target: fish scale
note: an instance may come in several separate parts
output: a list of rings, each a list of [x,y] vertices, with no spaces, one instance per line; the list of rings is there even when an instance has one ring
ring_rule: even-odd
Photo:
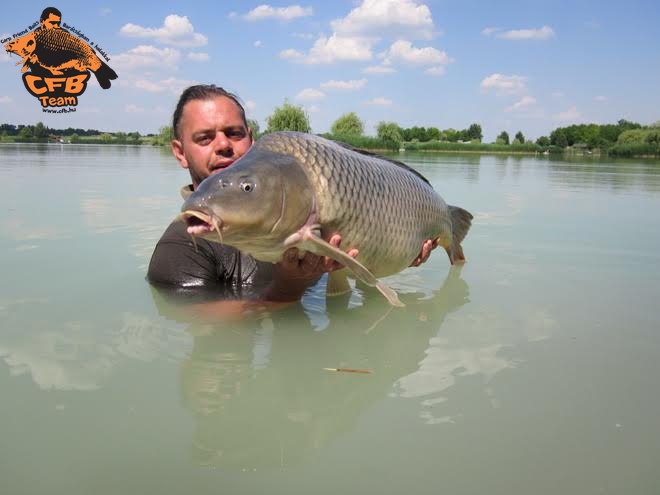
[[[451,224],[447,205],[431,186],[405,168],[386,160],[349,151],[340,146],[312,135],[283,132],[264,136],[254,145],[297,157],[314,186],[318,208],[318,221],[322,226],[323,234],[341,232],[343,246],[357,246],[360,252],[358,259],[364,263],[377,277],[396,273],[409,265],[419,253],[422,242],[426,239],[435,239],[444,228],[451,232]]]

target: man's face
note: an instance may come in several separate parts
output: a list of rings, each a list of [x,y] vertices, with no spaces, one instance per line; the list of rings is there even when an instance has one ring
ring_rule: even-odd
[[[175,139],[172,143],[172,151],[182,167],[188,169],[195,189],[206,177],[227,167],[247,152],[253,142],[251,131],[245,126],[238,107],[230,98],[219,96],[210,99],[200,100],[192,100],[185,104],[179,124],[180,131],[179,139]]]
[[[48,18],[42,21],[41,22],[41,27],[46,29],[50,29],[54,28],[59,29],[60,27],[61,18],[58,16],[52,13],[50,13]]]

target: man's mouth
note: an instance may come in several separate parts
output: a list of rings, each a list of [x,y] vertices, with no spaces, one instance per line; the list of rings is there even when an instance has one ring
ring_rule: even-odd
[[[231,161],[227,161],[215,164],[210,166],[209,168],[212,174],[216,173],[232,165],[234,162],[232,159]]]

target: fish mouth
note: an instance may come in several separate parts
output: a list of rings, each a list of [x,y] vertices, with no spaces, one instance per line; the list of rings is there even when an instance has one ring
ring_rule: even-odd
[[[187,233],[194,237],[210,234],[215,231],[222,242],[222,237],[221,230],[223,225],[222,220],[211,214],[196,210],[186,210],[180,214],[180,218],[187,224]]]

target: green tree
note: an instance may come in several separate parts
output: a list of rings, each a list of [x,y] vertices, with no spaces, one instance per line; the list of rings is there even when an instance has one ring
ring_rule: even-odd
[[[74,133],[73,132],[70,136],[70,143],[78,143],[80,142],[80,138],[78,134]]]
[[[444,130],[445,139],[450,142],[457,142],[459,139],[460,135],[459,131],[456,130],[452,128],[447,128],[449,129]]]
[[[100,137],[101,142],[105,144],[109,144],[113,139],[112,135],[108,133],[102,133]]]
[[[18,137],[22,139],[29,139],[33,137],[33,133],[32,128],[31,126],[22,126],[18,132]]]
[[[250,129],[251,129],[252,133],[254,139],[258,138],[259,134],[260,128],[258,121],[253,119],[247,119],[247,124]]]
[[[649,130],[645,139],[645,142],[651,144],[656,144],[656,145],[660,144],[660,128],[655,127],[651,127],[651,129]]]
[[[441,138],[441,133],[439,129],[435,127],[429,127],[427,130],[427,136],[429,140],[440,140]]]
[[[497,137],[496,142],[496,144],[500,144],[509,145],[510,143],[510,139],[508,134],[506,131],[502,131]]]
[[[172,126],[162,126],[159,130],[159,134],[157,140],[158,144],[164,146],[169,145],[174,137],[173,134],[173,130]]]
[[[520,143],[520,144],[524,144],[525,143],[525,139],[523,133],[520,131],[518,131],[515,136],[514,139]]]
[[[127,137],[129,142],[133,144],[139,144],[140,138],[141,137],[139,132],[137,131],[133,131],[135,132],[130,132]]]
[[[286,99],[284,103],[281,107],[276,107],[272,115],[267,118],[267,133],[278,131],[295,131],[309,133],[311,129],[308,116],[302,107],[290,104]]]
[[[37,122],[37,123],[34,127],[34,129],[33,134],[35,138],[44,138],[48,136],[49,132],[48,128],[42,123],[44,122]]]
[[[364,125],[360,118],[353,111],[342,115],[332,124],[331,131],[333,135],[344,136],[362,136],[364,132]]]
[[[648,132],[641,129],[632,129],[622,132],[619,136],[617,142],[619,144],[641,144],[645,142]]]
[[[550,136],[551,144],[564,148],[569,146],[569,142],[565,132],[562,128],[560,128],[553,131]]]
[[[466,134],[467,140],[474,140],[481,141],[482,137],[483,137],[482,133],[482,129],[480,125],[478,123],[474,123],[467,129]]]
[[[377,126],[377,134],[378,138],[384,141],[392,142],[400,145],[402,141],[402,134],[401,129],[396,123],[392,122],[387,122],[381,121]]]
[[[551,143],[549,138],[546,136],[542,136],[537,139],[536,144],[540,146],[545,147],[550,146]]]

